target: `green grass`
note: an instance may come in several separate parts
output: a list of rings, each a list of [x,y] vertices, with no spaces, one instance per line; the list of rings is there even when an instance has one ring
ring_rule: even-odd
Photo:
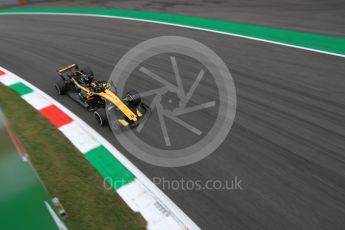
[[[145,229],[146,223],[140,214],[133,212],[116,193],[114,190],[106,190],[103,186],[103,179],[80,153],[58,130],[22,99],[12,90],[0,84],[0,106],[7,117],[12,127],[28,153],[33,164],[47,188],[50,194],[59,198],[68,214],[66,221],[68,229]]]

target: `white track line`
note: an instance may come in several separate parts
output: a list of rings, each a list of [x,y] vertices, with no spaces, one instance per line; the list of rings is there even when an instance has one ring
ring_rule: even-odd
[[[58,15],[71,16],[84,16],[93,17],[112,18],[119,19],[136,21],[153,23],[156,24],[160,24],[179,27],[192,29],[210,32],[220,34],[243,38],[273,44],[300,49],[309,51],[319,53],[335,56],[344,58],[345,56],[345,55],[314,49],[301,46],[287,44],[285,43],[277,42],[269,40],[246,36],[233,33],[223,32],[215,30],[207,29],[196,27],[183,25],[172,23],[161,22],[157,21],[141,19],[125,17],[116,16],[102,15],[87,14],[67,13],[54,13],[32,12],[17,12],[15,13],[0,13],[0,17],[2,15],[55,15],[60,16]]]

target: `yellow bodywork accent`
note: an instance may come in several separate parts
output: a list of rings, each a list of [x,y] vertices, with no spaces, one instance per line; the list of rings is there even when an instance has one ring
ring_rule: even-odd
[[[111,102],[116,106],[117,106],[120,111],[126,115],[127,118],[135,122],[136,120],[137,122],[137,117],[127,106],[127,105],[122,102],[120,98],[111,91],[107,89],[105,91],[98,94],[99,95],[104,98]]]
[[[59,73],[63,72],[74,67],[76,67],[76,64],[72,64],[62,69],[58,70]]]
[[[140,118],[142,115],[142,114],[139,109],[136,109],[137,114]]]
[[[88,96],[94,95],[98,95],[112,103],[130,120],[134,122],[138,121],[137,120],[137,116],[130,110],[126,104],[124,104],[120,98],[110,90],[109,91],[109,86],[107,87],[106,88],[104,92],[98,92],[100,93],[93,92],[86,87],[81,86],[73,77],[72,79],[79,88],[88,94]]]
[[[122,125],[126,127],[126,125],[127,127],[129,123],[125,120],[123,119],[119,119],[118,122],[122,124]]]

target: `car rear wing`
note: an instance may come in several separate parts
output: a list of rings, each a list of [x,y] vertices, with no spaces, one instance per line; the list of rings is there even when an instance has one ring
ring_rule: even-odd
[[[73,70],[74,68],[75,71],[79,70],[79,68],[77,64],[72,64],[68,66],[61,69],[57,70],[58,73],[62,73],[68,71],[69,70]]]
[[[77,70],[78,72],[79,70],[79,68],[77,64],[72,64],[70,65],[58,70],[57,71],[60,77],[64,79],[64,80],[68,80],[64,77],[71,78]]]

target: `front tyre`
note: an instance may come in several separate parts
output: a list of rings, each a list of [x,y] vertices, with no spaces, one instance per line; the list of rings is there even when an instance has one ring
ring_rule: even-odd
[[[128,102],[129,106],[130,104],[131,106],[136,108],[137,107],[141,104],[141,97],[139,93],[135,90],[131,90],[127,92],[125,97],[124,100],[124,101]]]
[[[108,121],[105,109],[103,108],[99,108],[94,111],[94,115],[96,119],[100,125],[101,126],[105,126],[108,122]]]

